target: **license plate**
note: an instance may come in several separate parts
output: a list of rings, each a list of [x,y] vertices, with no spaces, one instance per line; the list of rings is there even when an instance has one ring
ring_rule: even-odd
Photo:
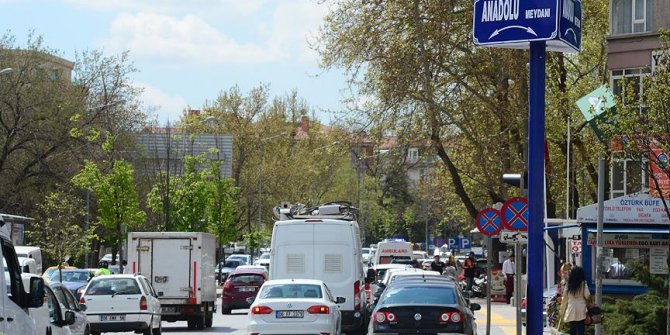
[[[276,314],[276,318],[303,318],[304,316],[304,311],[277,311]]]
[[[100,321],[125,321],[125,315],[100,315]]]
[[[256,288],[254,287],[240,287],[239,290],[241,292],[252,292],[256,290]]]
[[[176,312],[176,307],[162,307],[161,310],[164,313],[172,313]]]

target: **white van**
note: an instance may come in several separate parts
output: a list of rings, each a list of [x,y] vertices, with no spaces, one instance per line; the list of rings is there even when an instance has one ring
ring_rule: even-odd
[[[282,221],[277,221],[274,225],[271,242],[270,271],[270,279],[318,279],[323,281],[329,288],[334,296],[345,297],[345,302],[340,305],[342,330],[348,334],[365,334],[367,329],[367,305],[365,293],[365,285],[374,278],[365,276],[361,259],[361,248],[359,227],[356,221],[328,217],[339,217],[335,215],[309,215]]]
[[[378,243],[376,252],[373,263],[376,265],[387,264],[392,264],[395,260],[405,262],[411,261],[413,258],[413,251],[411,243],[401,240],[385,240]]]
[[[30,258],[35,260],[37,266],[37,270],[36,274],[41,275],[43,270],[42,263],[42,256],[40,247],[28,246],[16,246],[15,249],[18,257]]]
[[[28,286],[25,290],[21,274],[21,268],[2,216],[0,214],[0,257],[4,261],[0,262],[1,269],[4,275],[0,276],[0,290],[3,294],[0,298],[0,334],[36,334],[37,332],[35,321],[28,315],[27,308],[37,308],[42,306],[45,289],[42,277],[33,277],[28,280]]]

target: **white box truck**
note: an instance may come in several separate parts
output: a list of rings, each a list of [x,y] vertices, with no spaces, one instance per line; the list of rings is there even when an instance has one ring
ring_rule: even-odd
[[[186,321],[189,329],[203,329],[212,325],[213,315],[216,310],[216,299],[215,264],[216,242],[213,234],[199,232],[131,232],[128,236],[128,261],[126,272],[131,273],[140,273],[150,279],[161,303],[162,320],[167,322]]]

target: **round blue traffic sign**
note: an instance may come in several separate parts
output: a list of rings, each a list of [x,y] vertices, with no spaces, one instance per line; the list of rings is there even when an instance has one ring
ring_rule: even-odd
[[[514,231],[527,231],[528,227],[528,204],[526,198],[517,197],[510,199],[502,206],[501,211],[503,225],[506,229]]]
[[[476,225],[480,232],[485,235],[492,236],[498,234],[502,227],[502,223],[501,216],[499,211],[493,208],[486,208],[481,210],[476,217]]]

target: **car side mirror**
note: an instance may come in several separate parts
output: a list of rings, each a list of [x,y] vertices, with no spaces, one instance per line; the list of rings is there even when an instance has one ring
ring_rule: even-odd
[[[345,297],[336,297],[336,304],[341,304],[345,303],[346,299]]]
[[[255,302],[255,297],[248,297],[247,299],[246,297],[246,302],[249,304],[253,304],[254,300]]]
[[[472,303],[471,305],[470,303],[470,309],[473,311],[481,310],[481,305],[480,305],[476,303]]]
[[[28,300],[29,304],[28,308],[37,308],[42,306],[44,301],[45,291],[44,285],[45,286],[43,278],[39,277],[30,277],[30,291]]]
[[[65,325],[71,325],[75,323],[75,314],[73,311],[69,310],[68,309],[65,313],[65,317],[64,322]]]

